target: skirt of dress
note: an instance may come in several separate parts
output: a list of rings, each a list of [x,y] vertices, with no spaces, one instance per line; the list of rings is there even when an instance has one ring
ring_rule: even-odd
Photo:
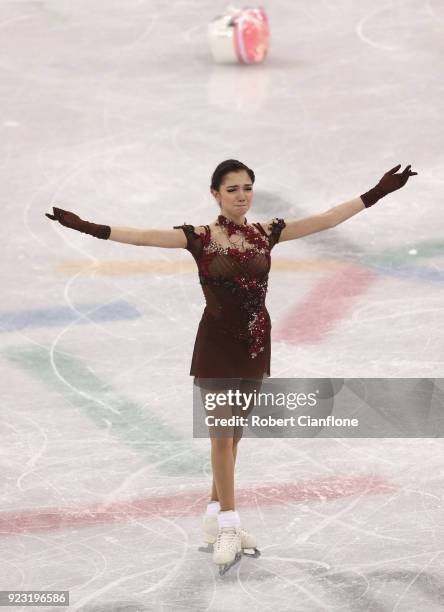
[[[190,374],[195,377],[195,384],[210,388],[211,384],[210,380],[214,378],[216,387],[225,386],[220,379],[248,379],[259,380],[270,375],[271,342],[270,337],[271,323],[266,329],[264,349],[253,358],[249,353],[248,346],[245,341],[237,339],[233,334],[227,333],[215,324],[213,319],[204,314],[199,324],[193,352]],[[199,379],[206,380],[206,384],[199,384]]]

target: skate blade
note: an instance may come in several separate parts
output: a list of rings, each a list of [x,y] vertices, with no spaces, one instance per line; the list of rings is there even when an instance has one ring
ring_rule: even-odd
[[[241,552],[237,552],[235,558],[231,563],[225,564],[219,566],[219,575],[222,576],[230,569],[235,565],[241,560],[242,554]]]
[[[212,553],[214,549],[214,548],[213,544],[209,543],[208,542],[206,547],[202,546],[198,548],[198,551],[208,553]]]
[[[242,551],[244,555],[253,558],[259,558],[261,555],[261,551],[256,548],[252,549],[243,549]]]
[[[242,549],[242,554],[245,556],[252,558],[258,558],[261,556],[261,552],[256,548],[252,549]],[[200,552],[211,553],[215,550],[213,544],[207,543],[207,546],[205,547],[202,546],[198,548],[199,553]]]

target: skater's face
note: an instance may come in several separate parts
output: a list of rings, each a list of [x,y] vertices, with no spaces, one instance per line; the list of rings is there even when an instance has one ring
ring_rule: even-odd
[[[251,206],[253,194],[253,185],[249,176],[245,170],[230,172],[225,175],[219,191],[211,190],[214,196],[220,205],[221,209],[221,213],[230,218],[236,218],[243,217],[247,212]]]

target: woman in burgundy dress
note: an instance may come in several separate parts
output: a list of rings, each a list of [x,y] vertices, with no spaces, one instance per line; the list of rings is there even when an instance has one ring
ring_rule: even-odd
[[[270,317],[265,304],[271,251],[277,243],[298,238],[334,227],[376,203],[379,199],[405,185],[409,177],[418,174],[409,165],[398,175],[399,165],[386,172],[376,186],[361,196],[329,209],[323,213],[297,220],[274,219],[263,223],[248,223],[246,215],[252,205],[254,172],[244,164],[236,160],[227,160],[218,165],[212,176],[211,191],[219,206],[218,218],[208,225],[195,226],[185,223],[170,230],[140,229],[100,225],[83,220],[73,213],[53,207],[54,214],[46,216],[70,228],[101,238],[129,244],[170,248],[186,248],[195,259],[206,304],[196,337],[190,372],[203,401],[210,394],[235,387],[244,392],[259,390],[264,377],[270,376]],[[238,559],[243,549],[256,548],[255,537],[240,527],[239,515],[235,508],[234,489],[234,469],[238,443],[242,435],[242,427],[210,428],[213,481],[211,496],[204,519],[205,540],[209,543],[215,543],[213,558],[223,572]],[[225,407],[212,412],[216,416],[248,415],[239,408]]]

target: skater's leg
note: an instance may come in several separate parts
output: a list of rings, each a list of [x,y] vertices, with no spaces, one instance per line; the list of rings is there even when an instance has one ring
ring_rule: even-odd
[[[211,441],[211,458],[213,473],[213,480],[211,494],[211,501],[219,501],[221,509],[221,511],[234,510],[234,479],[233,426],[217,425],[208,427]],[[218,419],[229,419],[233,414],[231,405],[214,405],[214,396],[219,393],[227,393],[228,389],[235,388],[235,382],[226,380],[223,384],[212,384],[210,388],[205,387],[201,387],[201,395],[206,417],[210,416],[214,418],[214,423]],[[207,400],[213,400],[210,408],[205,408],[208,404]],[[204,381],[210,387],[211,381]]]
[[[260,391],[262,384],[262,379],[239,379],[239,391],[243,394],[247,394],[250,396],[250,400],[245,399],[241,406],[237,407],[233,410],[233,414],[244,417],[248,417],[255,408],[255,398]],[[234,460],[236,462],[237,446],[243,435],[243,426],[235,426],[233,436],[233,452]]]
[[[213,476],[219,500],[221,511],[234,510],[235,506],[234,501],[234,469],[233,442],[233,438],[211,438],[211,457],[213,472]]]
[[[229,461],[229,472],[225,472],[225,476],[229,473],[230,483],[222,476],[223,482],[222,486],[225,486],[225,491],[232,490],[233,496],[233,510],[234,508],[234,471],[237,455],[238,444],[242,437],[243,433],[243,426],[236,426],[232,427],[226,427],[219,431],[214,432],[218,439],[227,440],[231,437],[231,445],[233,460],[232,467],[228,454],[223,456],[222,453],[228,453],[227,449],[212,449],[212,462],[214,454],[216,461],[221,462],[227,469]],[[259,393],[262,383],[262,379],[241,379],[237,385],[241,393],[255,394],[254,392]],[[248,405],[248,409],[243,411],[243,406],[239,406],[231,408],[231,414],[225,410],[217,410],[219,416],[248,416],[254,408],[254,401],[251,400]],[[219,500],[221,503],[221,509],[224,510],[224,506],[220,499],[220,492],[218,491],[217,480],[214,476],[214,462],[213,465],[213,479],[211,495],[211,500]],[[231,503],[231,498],[226,501]],[[233,483],[231,489],[231,478]],[[228,442],[226,446],[231,446]]]
[[[244,549],[254,548],[255,544],[251,535],[240,527],[240,519],[238,514],[235,510],[234,487],[234,471],[237,454],[237,445],[242,436],[242,429],[234,426],[209,427],[211,442],[211,455],[213,474],[211,497],[212,504],[208,504],[207,513],[203,522],[205,541],[210,544],[214,543],[213,560],[221,567],[239,560]],[[243,416],[246,411],[242,411],[242,407],[222,406],[214,406],[213,400],[211,412],[207,408],[208,391],[201,387],[201,395],[206,416],[210,414],[216,418],[228,419],[232,416]],[[215,503],[218,499],[220,507],[215,526],[213,522]],[[210,392],[214,394],[220,390],[212,388]],[[226,393],[229,388],[223,387],[220,391]],[[231,389],[236,388],[230,384]]]
[[[211,501],[219,501],[219,499],[216,484],[213,476],[211,493],[210,500]]]
[[[222,511],[235,508],[234,497],[234,471],[237,455],[238,444],[243,434],[243,428],[239,426],[227,426],[223,427],[209,427],[212,444],[211,456],[213,471],[213,478],[211,494],[211,501],[219,501]],[[203,382],[205,386],[201,388],[201,395],[204,407],[209,393],[213,394],[226,393],[228,389],[236,390],[238,387],[242,393],[257,393],[261,390],[262,379],[230,379],[219,385],[217,380],[213,381],[207,379]],[[250,401],[248,410],[242,410],[243,406],[232,407],[228,406],[218,406],[214,409],[205,413],[218,418],[228,418],[232,416],[248,416],[254,408],[254,402]]]
[[[236,439],[237,438],[233,438],[233,458],[234,464],[235,466],[237,455],[237,451],[238,443],[240,440],[240,438]]]
[[[213,476],[211,493],[210,497],[210,501],[219,501],[219,498],[215,481]],[[236,463],[237,451],[237,447],[238,443],[240,440],[240,438],[233,438],[233,458],[234,464]]]

